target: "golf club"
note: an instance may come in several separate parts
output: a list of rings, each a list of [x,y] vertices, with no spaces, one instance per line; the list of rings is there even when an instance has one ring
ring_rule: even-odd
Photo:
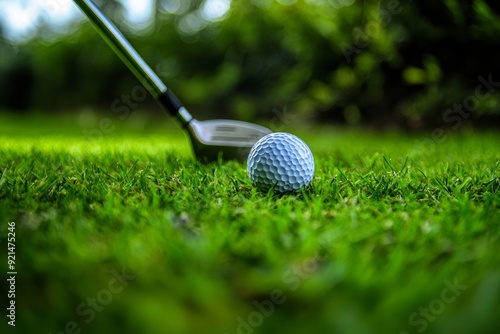
[[[148,90],[167,111],[179,121],[189,134],[194,152],[197,158],[203,161],[214,161],[219,159],[244,161],[248,156],[250,150],[255,142],[272,131],[264,127],[251,123],[229,120],[214,120],[200,121],[193,118],[183,105],[146,63],[117,28],[100,10],[92,0],[73,0],[93,24],[101,36]]]

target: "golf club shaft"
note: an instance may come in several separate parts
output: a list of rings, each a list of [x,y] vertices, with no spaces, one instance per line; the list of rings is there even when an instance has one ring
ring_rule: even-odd
[[[184,125],[187,125],[193,118],[183,106],[183,105],[177,98],[165,85],[161,80],[136,51],[123,35],[116,27],[99,9],[92,0],[73,0],[93,24],[101,36],[114,51],[141,82],[158,101],[164,107]]]

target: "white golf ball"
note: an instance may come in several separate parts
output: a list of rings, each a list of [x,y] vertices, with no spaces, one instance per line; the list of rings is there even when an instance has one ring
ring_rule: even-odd
[[[296,136],[288,133],[280,132],[276,132],[265,136],[255,143],[250,152],[247,162],[247,171],[252,184],[260,190],[266,192],[274,186],[274,190],[278,193],[297,192],[302,188],[308,186],[312,180],[315,168],[313,155],[306,143]]]

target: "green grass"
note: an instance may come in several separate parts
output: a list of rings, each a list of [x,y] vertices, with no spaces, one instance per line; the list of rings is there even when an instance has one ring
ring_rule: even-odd
[[[233,162],[204,165],[193,160],[187,139],[179,130],[161,128],[169,121],[141,129],[120,127],[102,140],[88,141],[81,134],[81,129],[64,120],[0,118],[0,189],[1,255],[6,253],[7,221],[16,221],[17,323],[8,333],[51,333],[72,332],[72,320],[83,333],[396,333],[500,333],[500,133],[469,133],[452,136],[434,148],[416,145],[417,138],[397,133],[384,134],[323,128],[297,132],[309,144],[316,158],[316,173],[312,186],[300,194],[280,196],[260,193],[252,187],[246,175],[245,165]],[[91,317],[89,301],[97,296],[113,298]],[[123,270],[136,277],[123,286],[114,281],[112,270]],[[281,303],[260,319],[255,302],[270,307],[271,296]],[[453,283],[463,286],[455,295],[447,289]],[[240,329],[241,319],[259,326]],[[110,294],[110,283],[121,291]],[[430,307],[429,315],[420,314]],[[7,259],[2,255],[2,269]],[[276,288],[283,293],[278,299]]]

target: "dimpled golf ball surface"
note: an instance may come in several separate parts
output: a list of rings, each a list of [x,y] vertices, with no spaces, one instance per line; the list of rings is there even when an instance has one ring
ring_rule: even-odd
[[[252,184],[260,190],[266,192],[274,186],[274,191],[280,193],[295,192],[310,184],[314,174],[314,159],[311,151],[305,142],[296,136],[288,133],[279,132],[267,135],[260,139],[251,149],[247,163],[247,171]]]

